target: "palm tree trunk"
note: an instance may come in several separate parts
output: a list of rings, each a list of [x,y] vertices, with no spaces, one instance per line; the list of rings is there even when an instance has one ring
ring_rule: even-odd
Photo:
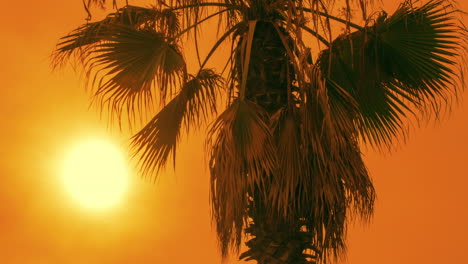
[[[256,260],[258,264],[300,264],[315,263],[319,251],[311,246],[312,235],[302,228],[302,224],[299,218],[293,223],[286,221],[281,215],[269,213],[265,209],[262,199],[254,199],[261,196],[255,194],[248,209],[250,221],[249,226],[245,231],[250,237],[246,244],[249,249],[240,255],[240,259],[251,260]]]
[[[272,23],[260,21],[257,23],[252,46],[252,54],[249,67],[249,71],[247,81],[246,98],[256,103],[264,108],[270,115],[287,104],[288,78],[287,76],[288,70],[286,51],[278,34]],[[240,65],[237,65],[237,72],[241,75]],[[293,78],[292,68],[288,76]]]
[[[266,211],[261,195],[257,192],[250,195],[250,204],[248,210],[250,223],[245,230],[250,239],[246,244],[250,249],[240,255],[240,259],[255,260],[260,264],[290,264],[313,263],[318,252],[310,246],[312,235],[304,230],[299,217],[295,223],[287,220],[282,215]],[[291,88],[295,79],[293,67],[288,59],[287,53],[279,34],[271,22],[259,21],[256,26],[252,46],[252,52],[247,80],[246,99],[253,101],[267,111],[270,117],[278,111],[286,107],[291,95]],[[236,76],[242,76],[240,65],[236,65]],[[239,45],[243,42],[241,38]]]

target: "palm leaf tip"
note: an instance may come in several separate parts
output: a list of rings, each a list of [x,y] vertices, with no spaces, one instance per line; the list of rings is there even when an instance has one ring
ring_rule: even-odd
[[[181,135],[181,130],[184,126],[188,134],[189,128],[193,129],[201,126],[202,122],[208,120],[212,114],[216,112],[216,97],[223,85],[223,81],[222,77],[210,69],[203,69],[195,76],[191,75],[189,80],[184,84],[176,96],[162,109],[155,115],[153,119],[132,138],[132,149],[135,156],[139,156],[139,164],[141,171],[145,175],[157,175],[159,171],[165,167],[171,155],[174,163],[176,154],[177,144]]]
[[[217,113],[217,104],[216,100],[224,85],[224,78],[211,69],[201,69],[196,76],[191,76],[191,80],[186,83],[183,89],[184,96],[188,99],[187,110],[186,127],[187,129],[192,126],[199,127],[203,121],[209,120],[212,116],[212,115]]]
[[[185,111],[185,107],[181,101],[180,97],[177,97],[170,102],[143,128],[134,136],[132,138],[132,142],[133,156],[139,156],[139,165],[143,175],[153,175],[157,176],[159,170],[164,168],[171,154],[172,154],[175,159],[176,152],[176,148],[180,134],[180,129]]]

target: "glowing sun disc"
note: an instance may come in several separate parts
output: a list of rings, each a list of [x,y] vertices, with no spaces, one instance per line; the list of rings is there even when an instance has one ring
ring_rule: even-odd
[[[63,178],[64,184],[68,192],[74,200],[84,207],[92,209],[102,209],[111,207],[121,200],[128,187],[128,172],[126,164],[126,160],[121,150],[111,143],[104,140],[89,140],[76,145],[66,156],[63,168]]]

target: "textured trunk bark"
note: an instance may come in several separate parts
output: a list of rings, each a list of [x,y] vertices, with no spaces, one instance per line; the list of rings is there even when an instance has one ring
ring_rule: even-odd
[[[251,260],[256,260],[258,264],[306,264],[315,263],[317,253],[310,245],[312,238],[311,234],[303,230],[301,221],[298,219],[293,223],[284,221],[283,217],[279,215],[273,215],[265,210],[262,200],[258,199],[259,195],[253,195],[252,202],[249,207],[249,216],[251,221],[248,228],[245,231],[251,238],[246,244],[250,249],[240,255],[240,259]]]
[[[255,102],[271,114],[287,104],[288,80],[292,80],[293,76],[293,72],[292,67],[288,70],[286,51],[276,30],[270,22],[259,21],[257,24],[252,45],[252,54],[247,81],[246,98]],[[238,71],[240,74],[240,67],[238,66]],[[288,75],[289,70],[289,79]]]

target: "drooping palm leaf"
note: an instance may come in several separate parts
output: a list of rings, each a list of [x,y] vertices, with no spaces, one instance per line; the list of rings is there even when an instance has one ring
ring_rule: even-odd
[[[220,92],[223,82],[222,78],[213,71],[208,69],[204,69],[199,72],[197,76],[191,76],[189,81],[187,81],[177,95],[143,128],[132,139],[134,154],[140,157],[141,170],[144,175],[156,175],[160,169],[164,168],[171,154],[174,162],[175,160],[177,144],[182,132],[181,130],[184,126],[188,134],[189,130],[200,126],[201,122],[207,119],[214,113],[216,113],[216,95]]]
[[[264,190],[263,186],[276,167],[276,160],[272,136],[268,126],[266,112],[255,104],[246,100],[236,99],[216,120],[209,131],[207,145],[210,152],[211,195],[212,199],[213,215],[215,221],[223,255],[227,254],[229,246],[239,247],[243,225],[247,217],[246,207],[248,202],[247,192],[252,192],[257,188]]]
[[[351,96],[344,91],[339,91],[341,99],[338,105],[329,96],[324,78],[319,69],[314,69],[311,73],[313,82],[304,88],[306,100],[301,108],[301,132],[304,149],[304,163],[308,164],[302,175],[297,196],[297,207],[291,209],[291,213],[295,212],[299,217],[303,217],[308,231],[312,233],[313,245],[318,248],[321,259],[331,255],[337,256],[345,247],[344,240],[346,228],[346,221],[353,216],[361,216],[365,219],[372,215],[375,193],[370,178],[364,164],[358,147],[353,120],[356,106]]]
[[[285,215],[291,214],[290,209],[297,206],[296,201],[297,192],[297,187],[301,185],[301,180],[305,179],[304,174],[307,173],[308,167],[305,163],[304,154],[300,129],[300,117],[297,109],[290,107],[287,109],[280,109],[272,118],[272,129],[275,134],[278,159],[278,167],[274,183],[272,185],[270,195],[271,199],[276,203],[279,210]]]

